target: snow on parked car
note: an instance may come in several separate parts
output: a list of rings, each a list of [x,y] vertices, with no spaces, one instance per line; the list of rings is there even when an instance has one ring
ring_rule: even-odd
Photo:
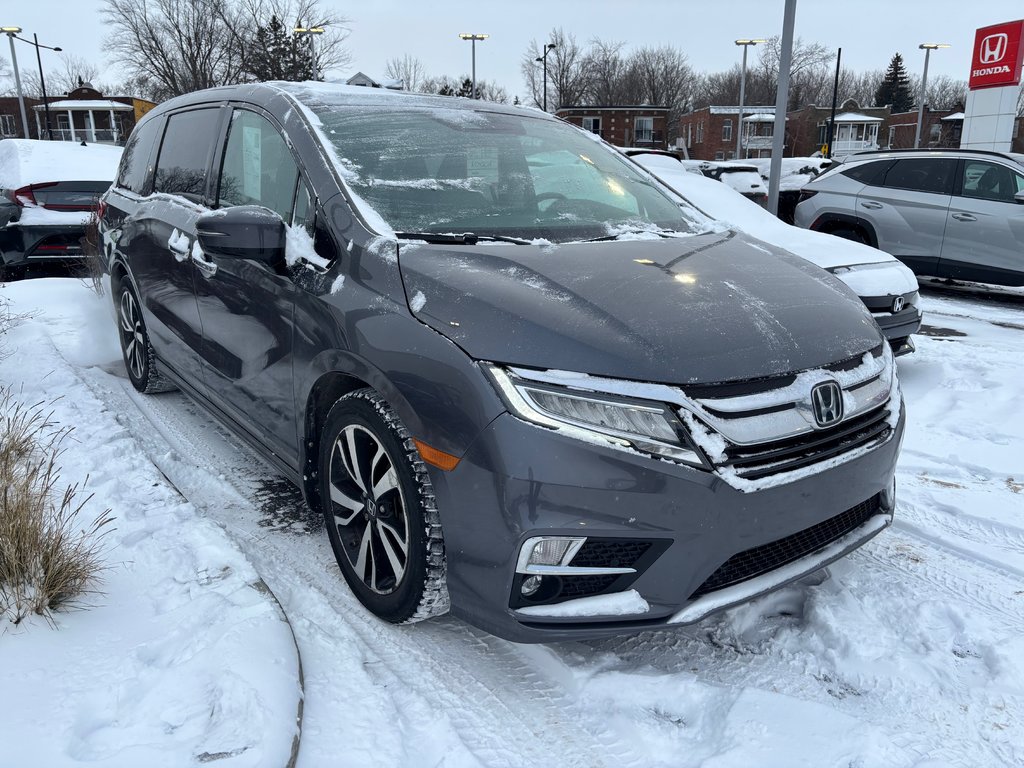
[[[0,142],[0,273],[18,272],[33,264],[81,258],[85,255],[80,242],[99,197],[113,182],[122,153],[122,148],[106,145],[19,139],[5,139]]]
[[[686,200],[710,216],[769,243],[783,248],[829,271],[844,282],[861,297],[898,355],[914,350],[910,336],[920,328],[922,315],[919,306],[918,283],[911,270],[887,253],[862,244],[789,225],[724,185],[688,171],[684,164],[670,156],[643,153],[632,158]]]

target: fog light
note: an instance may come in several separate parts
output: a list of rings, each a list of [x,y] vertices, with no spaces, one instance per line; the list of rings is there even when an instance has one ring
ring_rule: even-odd
[[[569,563],[586,541],[586,537],[552,536],[554,537],[536,537],[527,540],[521,549],[517,565],[517,572],[526,574],[531,566],[563,566]]]
[[[528,598],[536,594],[542,585],[543,581],[543,577],[538,575],[533,575],[524,580],[521,586],[521,593],[523,596]]]

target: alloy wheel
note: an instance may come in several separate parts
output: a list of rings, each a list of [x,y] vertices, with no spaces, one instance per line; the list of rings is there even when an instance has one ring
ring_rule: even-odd
[[[133,377],[138,380],[142,378],[146,355],[146,347],[144,333],[137,304],[130,290],[123,290],[119,307],[119,325],[125,357]]]
[[[348,560],[356,575],[366,587],[379,594],[389,594],[398,588],[406,571],[409,557],[409,521],[406,506],[393,460],[375,434],[361,424],[349,424],[342,429],[333,447],[330,465],[329,488],[334,523]]]

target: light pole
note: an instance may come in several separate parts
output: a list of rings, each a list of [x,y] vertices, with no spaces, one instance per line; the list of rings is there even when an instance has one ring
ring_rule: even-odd
[[[743,120],[743,113],[745,94],[745,82],[747,55],[748,47],[760,43],[766,42],[766,39],[737,39],[734,43],[738,46],[742,46],[743,50],[741,70],[741,77],[739,99],[739,110],[737,130],[736,151],[736,159],[741,159],[741,148]]]
[[[542,56],[536,58],[535,61],[542,62],[543,68],[543,110],[547,113],[547,83],[546,60],[547,55],[556,47],[556,43],[549,43],[544,45],[544,52]]]
[[[40,48],[45,48],[57,52],[63,50],[59,47],[52,47],[43,45],[38,42],[37,34],[33,34],[33,44],[36,48],[37,60],[40,76],[40,82],[46,120],[47,139],[52,141],[52,130],[48,103],[48,99],[45,88],[45,81],[41,61]],[[74,140],[74,126],[71,124],[71,140]],[[19,40],[28,41],[18,37]]]
[[[16,34],[21,32],[22,28],[16,26],[0,27],[0,31],[6,33],[9,39],[12,61],[12,65],[16,83],[16,89],[19,101],[21,118],[24,135],[26,139],[30,138],[29,130],[23,92],[18,67],[14,42]]]
[[[459,33],[460,39],[471,41],[472,49],[472,99],[478,99],[476,84],[475,51],[475,42],[484,40],[488,38],[489,34],[471,33]]]
[[[785,143],[786,113],[788,101],[796,7],[797,0],[785,0],[783,20],[783,30],[781,38],[778,83],[774,121],[773,144],[770,165],[768,211],[777,216],[782,159]]]
[[[298,26],[293,29],[293,33],[299,37],[307,37],[309,41],[310,57],[311,68],[313,80],[318,80],[318,70],[315,53],[314,36],[325,33],[324,25],[326,24],[322,23],[309,27]]]
[[[919,148],[922,130],[924,106],[930,52],[935,49],[951,47],[947,44],[933,43],[921,43],[918,48],[925,50],[925,60],[920,91],[918,113],[914,146],[915,149]]]

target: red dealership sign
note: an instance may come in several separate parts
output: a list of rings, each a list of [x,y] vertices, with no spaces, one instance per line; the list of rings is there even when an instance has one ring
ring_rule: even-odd
[[[972,90],[982,88],[1012,85],[1018,85],[1021,80],[1022,63],[1024,63],[1024,19],[977,29],[973,51],[969,86]]]

